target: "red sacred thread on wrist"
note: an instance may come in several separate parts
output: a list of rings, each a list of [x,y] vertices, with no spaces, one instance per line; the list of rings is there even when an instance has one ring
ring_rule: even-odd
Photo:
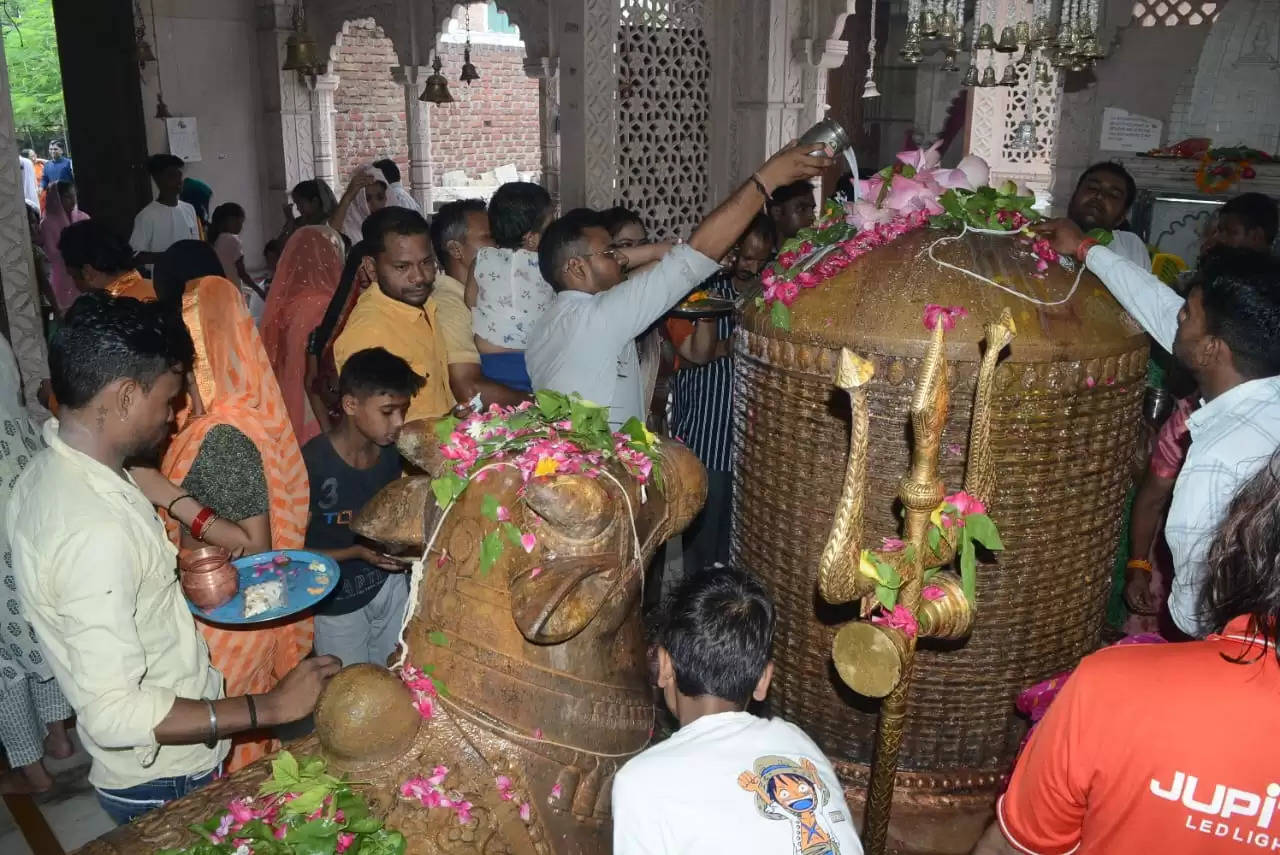
[[[189,528],[193,537],[199,540],[203,540],[203,536],[209,524],[216,515],[212,508],[207,507],[203,507],[196,515],[193,519]]]
[[[1092,246],[1099,245],[1099,241],[1090,237],[1086,237],[1082,239],[1075,252],[1075,258],[1079,263],[1084,264],[1089,250]]]

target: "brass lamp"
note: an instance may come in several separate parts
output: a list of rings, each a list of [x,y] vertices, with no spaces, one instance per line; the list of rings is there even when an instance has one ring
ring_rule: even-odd
[[[441,73],[442,63],[437,53],[432,65],[433,73],[427,78],[423,92],[420,97],[420,101],[436,104],[451,103],[455,101],[448,89],[447,80]]]

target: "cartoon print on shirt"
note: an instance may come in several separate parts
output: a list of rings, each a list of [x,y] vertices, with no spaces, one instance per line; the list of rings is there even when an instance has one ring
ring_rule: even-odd
[[[820,811],[827,803],[831,794],[823,783],[813,762],[807,758],[801,757],[798,762],[785,757],[769,755],[755,760],[753,772],[744,771],[739,775],[738,782],[741,788],[755,795],[756,808],[763,817],[772,820],[788,820],[792,825],[794,846],[792,855],[839,855],[839,847],[829,829],[824,827],[826,821]]]

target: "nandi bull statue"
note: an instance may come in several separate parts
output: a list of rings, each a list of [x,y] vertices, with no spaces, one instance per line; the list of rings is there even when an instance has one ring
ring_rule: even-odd
[[[345,776],[385,826],[404,835],[407,855],[458,853],[529,855],[596,855],[611,849],[610,792],[615,770],[650,742],[655,712],[640,610],[644,569],[657,548],[688,524],[706,498],[706,473],[693,455],[678,443],[660,442],[636,421],[612,434],[605,410],[575,399],[541,392],[537,405],[407,425],[398,445],[403,455],[425,474],[405,478],[383,490],[352,524],[359,534],[382,544],[417,550],[398,672],[371,665],[346,667],[327,686],[315,711],[316,735],[290,747],[294,755],[323,755],[331,774]],[[225,811],[230,799],[254,795],[272,770],[266,759],[88,845],[85,853],[143,853],[196,842],[186,826]]]

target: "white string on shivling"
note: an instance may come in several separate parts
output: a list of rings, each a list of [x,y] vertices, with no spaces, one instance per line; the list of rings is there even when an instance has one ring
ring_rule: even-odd
[[[1074,282],[1065,297],[1055,301],[1045,301],[1028,295],[972,271],[941,260],[935,256],[934,251],[941,244],[959,241],[968,232],[1006,237],[1016,236],[1020,232],[995,229],[986,229],[973,227],[966,223],[960,235],[948,235],[935,240],[927,249],[927,256],[938,265],[961,273],[985,284],[993,286],[1014,296],[1039,306],[1050,307],[1061,305],[1071,300],[1077,290],[1085,267],[1079,264]]]

